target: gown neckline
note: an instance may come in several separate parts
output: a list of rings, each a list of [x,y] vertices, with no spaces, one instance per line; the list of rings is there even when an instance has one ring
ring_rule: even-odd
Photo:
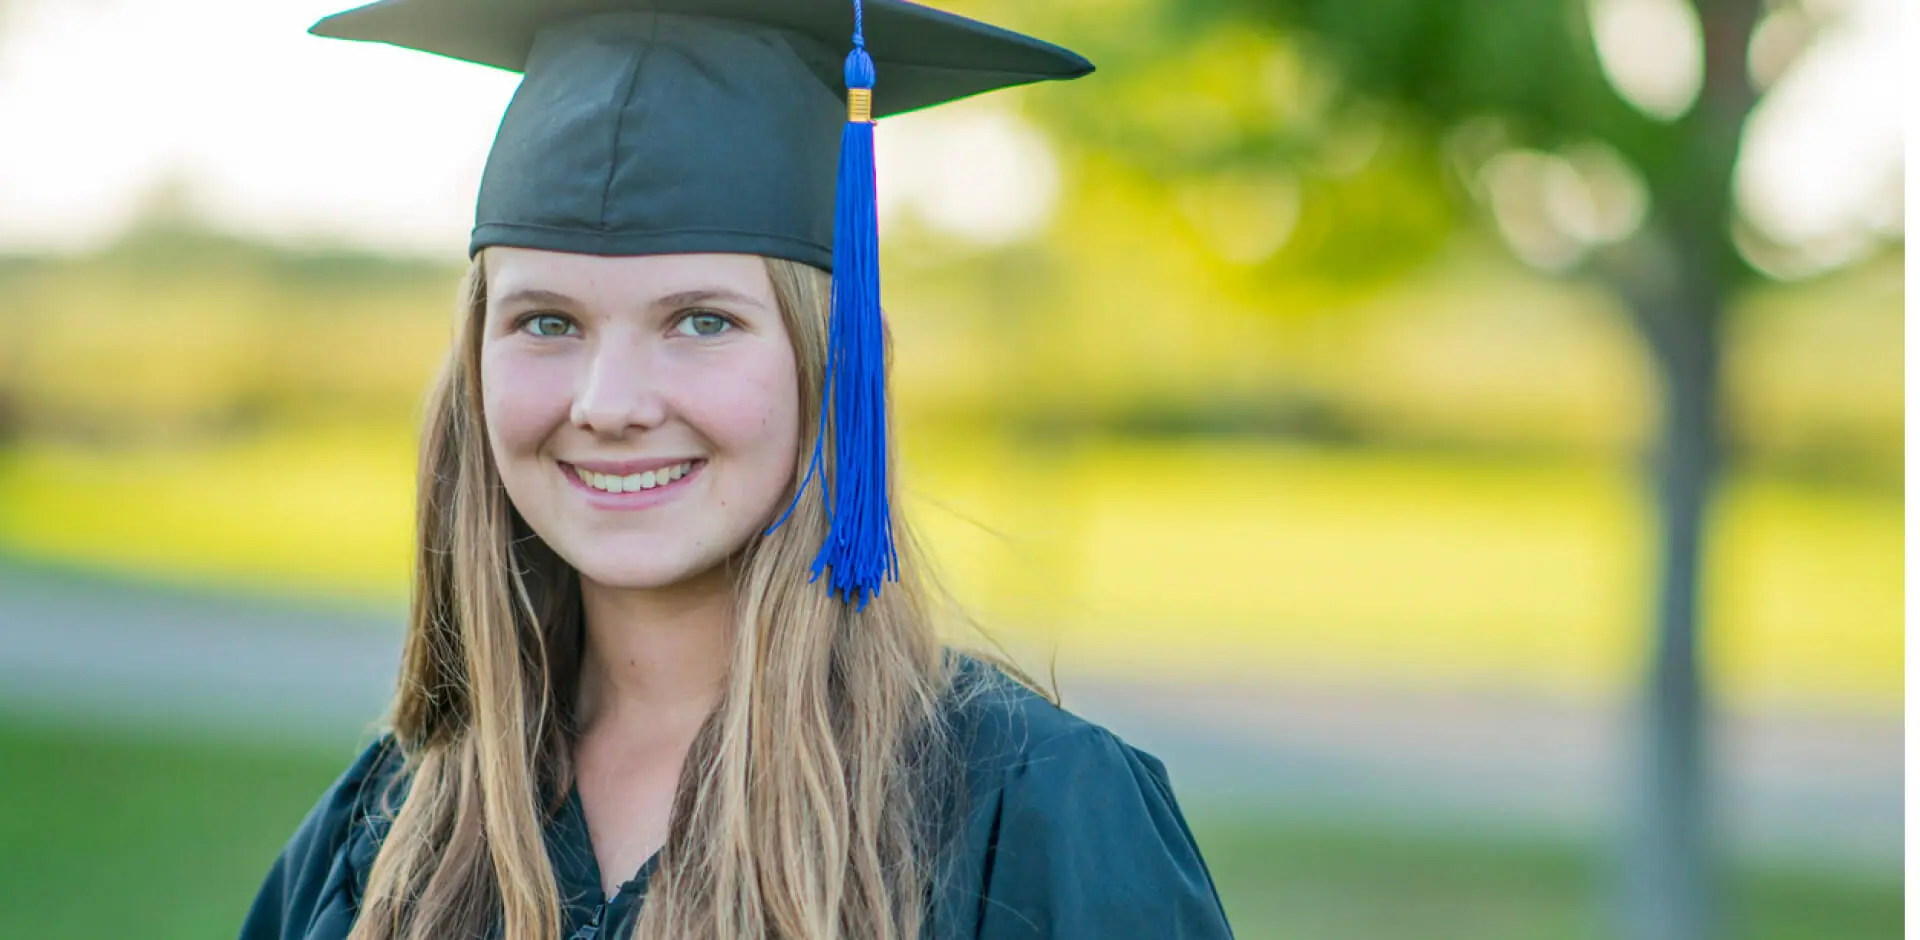
[[[584,869],[581,873],[589,879],[594,892],[605,904],[637,891],[643,892],[658,866],[663,848],[655,850],[639,867],[634,874],[618,883],[613,893],[607,893],[604,884],[604,876],[593,848],[591,832],[576,783],[570,786],[563,812],[562,822],[565,829],[572,829],[571,833],[563,831],[562,836],[571,835],[576,837]]]

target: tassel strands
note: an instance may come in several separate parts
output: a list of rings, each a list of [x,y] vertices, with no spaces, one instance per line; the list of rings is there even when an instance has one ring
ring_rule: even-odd
[[[830,594],[863,609],[885,581],[898,579],[887,478],[888,458],[884,341],[879,296],[879,271],[871,99],[876,70],[864,44],[861,3],[854,0],[854,47],[844,63],[850,115],[843,129],[837,183],[829,335],[829,353],[820,432],[801,492],[823,463],[825,434],[833,434],[832,472],[821,472],[828,506],[828,535],[812,565],[813,579],[828,574]]]

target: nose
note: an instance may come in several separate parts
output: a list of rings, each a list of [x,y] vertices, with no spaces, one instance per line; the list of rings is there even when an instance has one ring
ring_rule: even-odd
[[[660,426],[667,417],[666,399],[659,385],[660,370],[654,360],[653,350],[641,339],[628,335],[606,335],[596,346],[579,381],[570,416],[576,426],[600,436],[617,437],[634,430],[647,430]]]

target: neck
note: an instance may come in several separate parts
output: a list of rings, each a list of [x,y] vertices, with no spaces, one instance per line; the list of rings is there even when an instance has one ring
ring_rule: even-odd
[[[732,631],[730,585],[722,570],[665,589],[635,590],[609,587],[580,579],[585,627],[577,713],[582,731],[610,725],[625,728],[696,727],[717,703],[727,675]]]

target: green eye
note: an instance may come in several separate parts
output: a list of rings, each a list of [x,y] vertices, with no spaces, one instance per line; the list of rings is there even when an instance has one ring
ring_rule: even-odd
[[[708,337],[718,335],[731,328],[731,322],[722,315],[707,311],[695,311],[682,318],[678,324],[678,331],[685,335]]]
[[[539,314],[527,318],[522,324],[522,329],[536,336],[547,337],[566,336],[573,328],[572,322],[566,317],[554,314]]]

